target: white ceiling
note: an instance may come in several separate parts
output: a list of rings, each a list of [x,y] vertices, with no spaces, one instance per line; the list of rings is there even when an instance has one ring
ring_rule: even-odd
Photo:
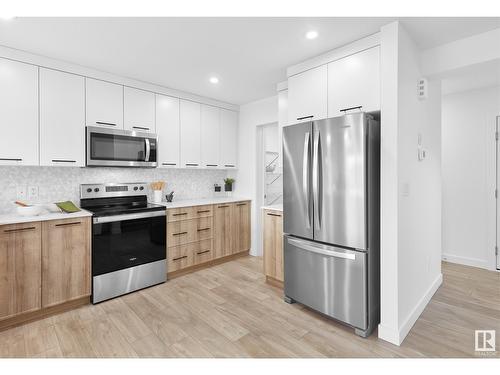
[[[373,33],[395,18],[367,18],[17,18],[7,21],[0,21],[0,44],[11,47],[140,80],[209,97],[234,104],[242,104],[275,94],[276,83],[286,79],[286,67]],[[399,18],[421,48],[429,48],[458,39],[500,27],[500,18]],[[319,31],[319,37],[314,40],[306,40],[303,34],[312,29]],[[217,85],[209,84],[208,79],[211,75],[217,75],[221,82]]]
[[[487,87],[500,86],[500,60],[494,60],[489,62],[474,65],[448,73],[442,80],[442,95],[446,95],[471,90],[485,88]]]

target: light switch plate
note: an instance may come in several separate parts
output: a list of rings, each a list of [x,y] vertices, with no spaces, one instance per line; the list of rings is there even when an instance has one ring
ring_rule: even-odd
[[[28,191],[27,189],[28,195],[28,200],[32,201],[33,200],[38,200],[38,186],[28,186]]]

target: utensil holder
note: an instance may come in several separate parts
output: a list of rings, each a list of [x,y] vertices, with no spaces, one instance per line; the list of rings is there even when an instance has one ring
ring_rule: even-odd
[[[160,190],[154,190],[153,193],[153,202],[156,203],[161,203],[162,199],[162,191]]]

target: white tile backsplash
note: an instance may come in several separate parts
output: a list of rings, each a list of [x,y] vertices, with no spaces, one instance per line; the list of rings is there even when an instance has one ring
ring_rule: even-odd
[[[15,207],[14,202],[17,197],[17,186],[38,186],[38,199],[34,201],[25,200],[29,203],[45,203],[69,200],[79,204],[79,185],[87,183],[130,182],[149,182],[162,180],[166,182],[165,192],[174,191],[174,200],[213,197],[213,183],[218,183],[223,186],[223,180],[228,174],[226,170],[178,169],[166,169],[156,168],[152,169],[140,168],[99,168],[53,167],[0,166],[0,213],[8,213],[13,211]]]

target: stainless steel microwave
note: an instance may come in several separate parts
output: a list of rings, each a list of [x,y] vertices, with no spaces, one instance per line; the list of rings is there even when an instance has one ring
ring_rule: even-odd
[[[152,168],[157,166],[157,149],[158,143],[156,134],[126,130],[110,129],[100,128],[102,127],[87,126],[86,131],[86,166],[139,167],[147,167]]]

